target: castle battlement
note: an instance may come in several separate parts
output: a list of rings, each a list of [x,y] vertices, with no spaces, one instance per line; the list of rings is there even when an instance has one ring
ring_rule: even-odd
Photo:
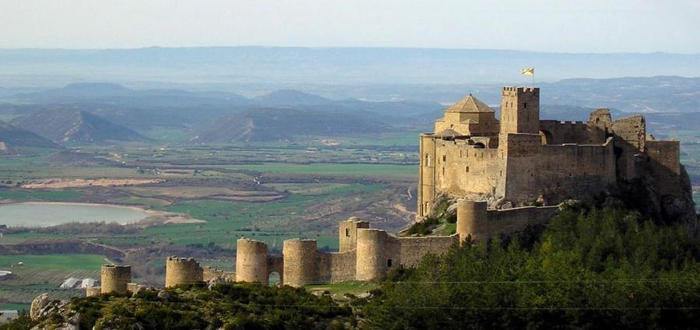
[[[456,233],[448,236],[434,236],[400,237],[383,230],[369,227],[369,222],[353,218],[339,222],[339,234],[340,248],[338,252],[326,252],[317,250],[317,240],[303,239],[284,240],[281,256],[267,255],[267,247],[265,243],[244,238],[238,239],[236,262],[236,281],[267,283],[271,272],[279,272],[283,284],[297,287],[313,284],[333,283],[348,281],[371,281],[383,279],[391,270],[400,267],[414,267],[427,254],[439,255],[448,251],[451,246],[474,240],[484,240],[502,233],[510,233],[522,230],[529,225],[544,223],[558,211],[558,206],[538,207],[531,206],[502,210],[488,209],[486,201],[461,200],[457,206],[457,216]],[[264,267],[270,260],[282,260],[283,269],[271,269]]]

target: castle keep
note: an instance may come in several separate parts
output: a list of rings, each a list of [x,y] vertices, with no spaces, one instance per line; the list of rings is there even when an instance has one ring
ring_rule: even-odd
[[[420,166],[417,208],[418,218],[428,216],[439,196],[487,201],[490,209],[504,209],[527,205],[554,205],[568,199],[585,200],[626,183],[641,180],[652,183],[661,215],[668,218],[681,217],[692,213],[692,200],[684,191],[686,174],[679,161],[679,141],[659,141],[647,134],[644,116],[637,115],[614,120],[607,108],[592,111],[587,122],[575,122],[540,119],[540,88],[518,87],[503,87],[501,95],[500,120],[496,119],[495,111],[472,95],[468,96],[446,109],[444,116],[435,122],[434,132],[420,134]]]

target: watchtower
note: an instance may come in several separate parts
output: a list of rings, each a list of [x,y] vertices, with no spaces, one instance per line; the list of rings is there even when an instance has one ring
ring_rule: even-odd
[[[101,289],[100,291],[102,294],[113,293],[123,294],[127,293],[127,285],[131,280],[131,266],[107,265],[102,265],[101,270]]]
[[[457,218],[456,231],[459,236],[460,242],[465,242],[468,238],[475,239],[480,239],[487,235],[487,227],[488,223],[487,214],[487,202],[483,201],[462,200],[458,203],[457,210]]]
[[[203,282],[203,269],[194,258],[180,258],[173,256],[167,258],[166,265],[165,286],[166,288],[175,287],[179,285],[189,285]]]
[[[316,240],[306,239],[290,239],[283,242],[283,273],[284,275],[283,284],[295,287],[301,287],[308,284],[316,283],[318,274],[317,265],[317,244]]]
[[[500,134],[516,133],[539,134],[539,129],[540,125],[539,118],[539,88],[531,87],[503,87],[502,92],[501,109],[500,130]]]
[[[360,220],[356,217],[352,217],[347,220],[340,222],[339,227],[339,252],[346,252],[356,249],[357,233],[358,228],[369,228],[369,222]]]
[[[236,281],[241,282],[251,282],[268,283],[268,269],[267,265],[268,251],[267,246],[264,242],[243,238],[242,238],[237,241],[236,258]]]

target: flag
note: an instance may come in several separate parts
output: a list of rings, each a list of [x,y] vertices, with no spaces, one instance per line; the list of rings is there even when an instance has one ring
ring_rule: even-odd
[[[534,69],[533,67],[529,67],[527,68],[521,69],[521,74],[523,75],[534,76]]]

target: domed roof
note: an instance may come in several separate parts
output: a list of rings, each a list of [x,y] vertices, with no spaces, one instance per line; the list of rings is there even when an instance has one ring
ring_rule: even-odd
[[[446,112],[465,112],[469,113],[488,112],[495,112],[490,107],[470,94],[448,108]]]

